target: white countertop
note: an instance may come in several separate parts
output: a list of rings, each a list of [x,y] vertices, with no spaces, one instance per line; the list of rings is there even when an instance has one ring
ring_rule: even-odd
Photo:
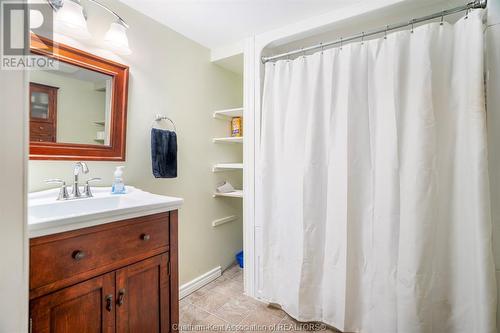
[[[111,187],[92,187],[94,197],[72,200],[56,201],[60,189],[52,189],[44,191],[31,193],[28,196],[28,234],[30,238],[83,228],[137,217],[175,210],[181,207],[184,199],[180,198],[158,195],[143,191],[128,185],[126,194],[111,194]]]

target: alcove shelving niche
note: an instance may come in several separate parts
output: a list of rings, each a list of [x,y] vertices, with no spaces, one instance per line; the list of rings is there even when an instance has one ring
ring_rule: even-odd
[[[213,112],[213,118],[216,119],[228,122],[228,128],[231,121],[234,117],[241,117],[243,123],[243,108],[235,108],[231,109],[218,110]],[[243,171],[244,166],[242,162],[233,162],[229,163],[223,162],[225,163],[217,163],[213,165],[212,170],[214,172],[234,172]],[[213,142],[216,144],[243,144],[243,136],[232,137],[231,135],[227,137],[223,137],[213,138]],[[239,198],[243,198],[243,189],[236,189],[235,191],[227,193],[214,192],[213,197]]]

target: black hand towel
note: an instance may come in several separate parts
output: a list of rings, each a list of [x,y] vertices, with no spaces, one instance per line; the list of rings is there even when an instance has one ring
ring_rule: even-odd
[[[177,177],[177,140],[175,132],[161,129],[152,128],[151,133],[151,144],[152,166],[153,174],[155,178],[173,178]]]

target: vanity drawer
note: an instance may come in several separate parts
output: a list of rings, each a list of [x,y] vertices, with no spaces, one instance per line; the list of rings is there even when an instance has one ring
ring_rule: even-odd
[[[53,135],[45,134],[31,134],[30,137],[30,141],[37,142],[54,142],[56,141]]]
[[[55,142],[55,128],[53,124],[48,122],[42,122],[30,121],[30,141],[43,142]]]
[[[54,132],[54,125],[48,122],[39,122],[31,121],[30,124],[30,133],[34,134],[43,135],[52,135]]]
[[[92,270],[97,270],[102,267],[124,263],[128,260],[133,259],[141,260],[147,257],[158,253],[158,248],[165,252],[169,243],[169,213],[162,213],[128,220],[52,235],[40,237],[32,240],[30,247],[30,290],[82,274],[86,274],[91,277]]]

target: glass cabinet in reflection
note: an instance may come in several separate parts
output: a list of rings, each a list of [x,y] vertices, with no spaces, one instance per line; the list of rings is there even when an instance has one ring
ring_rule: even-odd
[[[58,88],[56,87],[34,83],[30,83],[30,141],[43,142],[56,142],[57,102],[57,94]]]

